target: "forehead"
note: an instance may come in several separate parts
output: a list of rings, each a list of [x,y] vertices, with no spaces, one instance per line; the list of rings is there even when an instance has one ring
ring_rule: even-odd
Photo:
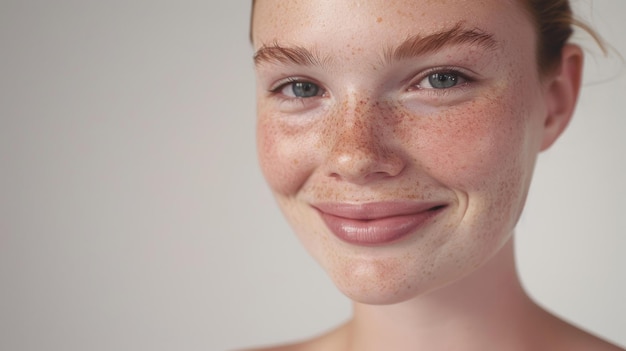
[[[493,34],[498,41],[509,43],[524,40],[533,39],[534,31],[529,20],[518,0],[371,0],[365,1],[347,0],[343,1],[323,0],[307,1],[257,0],[254,9],[252,36],[255,49],[276,42],[300,45],[314,44],[334,51],[333,45],[340,45],[344,47],[348,43],[354,48],[368,48],[384,41],[386,45],[393,46],[411,36],[437,33],[462,24],[465,28],[474,29]]]

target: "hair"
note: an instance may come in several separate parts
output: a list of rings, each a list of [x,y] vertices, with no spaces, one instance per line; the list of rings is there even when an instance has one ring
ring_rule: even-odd
[[[595,31],[586,24],[574,17],[569,0],[519,0],[528,13],[529,17],[533,21],[537,35],[537,63],[539,71],[542,75],[548,74],[558,67],[561,57],[561,53],[563,48],[569,41],[574,31],[574,27],[580,28],[589,34],[596,42],[604,53],[607,51],[603,41]]]
[[[606,47],[603,41],[597,33],[586,24],[574,17],[569,0],[518,0],[527,13],[535,27],[537,36],[537,64],[539,72],[542,76],[548,75],[557,68],[560,62],[562,49],[569,41],[574,31],[574,27],[579,27],[590,35],[595,41],[603,52],[606,53]],[[254,8],[256,1],[252,0],[252,7],[250,23],[250,39],[252,42],[252,31]]]

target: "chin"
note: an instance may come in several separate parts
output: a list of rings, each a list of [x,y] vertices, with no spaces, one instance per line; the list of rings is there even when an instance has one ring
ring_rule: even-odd
[[[370,291],[354,291],[354,289],[347,291],[340,289],[344,295],[354,302],[357,303],[369,305],[391,305],[401,303],[407,301],[420,295],[420,292],[412,292],[407,289],[401,292],[397,292],[389,291],[390,292],[378,291],[374,292]]]
[[[342,258],[327,270],[331,278],[339,290],[354,302],[373,305],[389,305],[403,302],[437,289],[450,281],[456,280],[467,272],[458,271],[444,267],[435,268],[435,264],[426,262],[416,265],[409,255],[402,257],[393,257],[370,259],[363,258],[355,259]]]
[[[383,255],[368,255],[362,253],[358,255],[335,255],[328,257],[322,264],[337,287],[342,293],[355,302],[372,305],[390,305],[404,302],[411,299],[432,293],[461,281],[479,271],[500,252],[505,242],[512,237],[507,234],[491,241],[473,245],[466,245],[465,250],[459,250],[457,245],[444,245],[437,250],[431,247],[397,251],[391,250]]]
[[[401,303],[426,294],[446,284],[439,281],[427,278],[415,280],[409,279],[383,279],[376,281],[372,278],[358,277],[348,282],[336,282],[336,285],[341,292],[350,299],[357,303],[372,305],[391,305]]]

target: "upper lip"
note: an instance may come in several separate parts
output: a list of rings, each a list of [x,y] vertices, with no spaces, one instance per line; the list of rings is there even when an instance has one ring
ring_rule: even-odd
[[[391,217],[409,215],[442,208],[448,205],[444,202],[426,201],[392,201],[388,202],[351,203],[339,202],[326,202],[316,203],[311,206],[320,211],[333,216],[357,220],[373,220]]]

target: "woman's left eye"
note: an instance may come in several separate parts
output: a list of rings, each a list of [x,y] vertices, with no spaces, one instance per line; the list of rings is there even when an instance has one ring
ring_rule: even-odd
[[[430,74],[421,80],[417,85],[418,88],[423,89],[447,89],[452,88],[466,83],[469,81],[464,76],[459,73],[455,72],[438,72]]]

